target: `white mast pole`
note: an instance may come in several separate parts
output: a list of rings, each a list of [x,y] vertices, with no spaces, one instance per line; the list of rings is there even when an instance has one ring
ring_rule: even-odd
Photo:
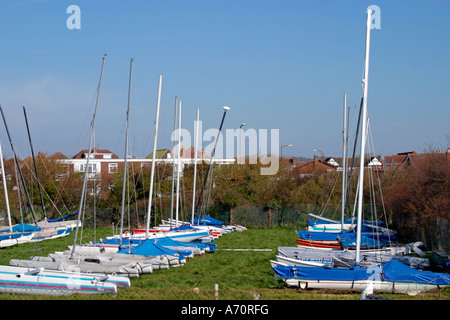
[[[175,228],[178,227],[179,211],[179,201],[180,185],[180,181],[179,181],[181,162],[180,163],[181,135],[181,116],[182,104],[180,100],[179,102],[179,106],[178,119],[179,123],[178,138],[178,146],[177,155],[178,153],[177,160],[177,178],[176,199],[176,215],[175,222],[176,220]]]
[[[362,213],[363,207],[363,190],[364,168],[364,162],[366,137],[367,107],[368,78],[369,66],[370,37],[371,24],[372,18],[372,10],[368,8],[367,13],[366,36],[365,66],[364,67],[363,92],[363,100],[362,127],[361,149],[360,162],[359,185],[357,221],[357,241],[356,248],[355,265],[359,267],[360,261],[361,230]]]
[[[199,126],[199,108],[197,108],[197,118],[195,132],[194,152],[194,172],[193,191],[192,210],[192,219],[191,217],[192,224],[194,223],[195,205],[195,199],[196,181],[197,161],[198,136]]]
[[[89,164],[94,136],[95,130],[95,125],[99,100],[101,89],[103,77],[105,63],[107,55],[106,53],[102,58],[103,62],[102,61],[102,66],[99,84],[97,94],[95,109],[93,118],[92,123],[92,127],[90,140],[87,159],[86,164],[84,179],[82,191],[79,206],[75,235],[71,255],[71,260],[75,252],[76,244],[78,233],[80,222],[80,216],[82,215],[84,198],[86,188],[87,184],[87,179],[89,171]]]
[[[346,130],[347,124],[346,119],[347,121],[347,95],[348,94],[344,93],[344,105],[343,126],[343,157],[342,164],[343,162],[342,179],[342,202],[341,215],[342,213],[341,222],[341,230],[345,229],[344,228],[344,226],[346,199],[346,178],[347,172],[346,174],[347,166],[347,157],[346,153],[347,145],[347,134]]]
[[[157,101],[157,109],[156,114],[154,139],[152,159],[151,176],[150,180],[149,201],[148,211],[147,215],[146,238],[150,237],[149,236],[149,232],[151,215],[151,211],[153,192],[153,186],[155,166],[155,159],[157,143],[158,126],[160,105],[161,95],[162,75],[159,76],[159,81]]]
[[[177,138],[177,131],[176,129],[177,125],[178,101],[178,97],[175,97],[175,101],[174,120],[174,131],[175,135],[173,140],[172,155],[172,183],[171,202],[171,206],[170,225],[170,229],[172,228],[173,220],[174,197],[175,187],[175,183],[174,179],[175,175],[175,149]]]
[[[12,232],[12,226],[10,210],[8,194],[6,180],[5,174],[3,157],[2,152],[1,143],[0,145],[0,157],[1,169],[2,179],[5,197],[6,207],[8,219],[9,227],[11,234]]]

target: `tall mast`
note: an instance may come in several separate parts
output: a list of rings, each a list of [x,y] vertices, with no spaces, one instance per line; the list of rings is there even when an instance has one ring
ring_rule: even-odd
[[[342,200],[341,215],[342,213],[341,222],[341,230],[345,229],[344,228],[345,210],[346,189],[347,163],[347,156],[346,152],[347,148],[347,134],[346,130],[347,126],[347,105],[347,95],[348,94],[344,93],[344,101],[343,124],[343,157],[342,164],[343,162],[342,177]]]
[[[192,224],[194,223],[195,205],[195,197],[196,183],[197,163],[198,142],[199,120],[199,108],[197,108],[197,116],[195,132],[194,145],[194,173],[193,190],[192,209],[192,215],[191,220]]]
[[[170,222],[170,229],[172,228],[173,216],[174,201],[175,183],[174,178],[175,180],[175,149],[177,138],[177,134],[176,136],[177,130],[176,131],[177,123],[177,117],[178,113],[177,109],[178,105],[178,97],[175,97],[175,101],[174,120],[174,130],[175,136],[173,140],[172,155],[172,183],[171,202],[171,206],[170,211],[171,209]]]
[[[123,231],[123,224],[125,209],[125,204],[127,180],[127,176],[128,170],[127,171],[128,148],[129,125],[130,109],[131,94],[132,80],[132,73],[134,58],[130,58],[130,63],[129,84],[128,93],[127,119],[126,124],[125,145],[124,158],[123,183],[122,197],[121,212],[120,231],[120,235],[119,246],[122,247]]]
[[[153,192],[154,173],[155,169],[155,160],[157,143],[158,127],[159,115],[161,95],[162,76],[160,74],[159,79],[158,91],[157,102],[157,108],[156,113],[154,138],[153,151],[152,159],[151,176],[150,180],[149,199],[149,203],[147,216],[146,237],[147,239],[149,235],[150,220],[151,218],[151,211]]]
[[[1,170],[3,187],[5,196],[6,208],[8,219],[9,227],[11,233],[12,231],[12,226],[10,210],[8,195],[6,180],[5,174],[3,157],[2,153],[1,142],[0,144],[0,158]]]
[[[179,124],[178,127],[178,137],[177,164],[177,175],[176,206],[176,210],[175,227],[179,226],[178,225],[179,213],[179,207],[180,187],[180,183],[179,179],[180,177],[181,159],[180,161],[181,153],[181,117],[182,105],[181,101],[179,101],[179,105],[178,120]]]
[[[363,100],[361,140],[360,169],[359,180],[358,201],[357,224],[357,239],[356,250],[355,265],[359,267],[360,261],[361,229],[362,214],[363,206],[363,190],[364,168],[364,162],[366,138],[367,106],[368,81],[369,63],[370,39],[371,19],[372,10],[368,9],[367,12],[366,39],[365,64],[364,68],[363,91]]]
[[[84,180],[80,200],[78,214],[77,219],[77,223],[73,245],[70,259],[72,259],[75,252],[76,245],[78,233],[80,222],[80,216],[82,215],[83,205],[88,176],[90,159],[93,141],[95,130],[95,125],[99,100],[101,90],[104,68],[105,63],[107,55],[106,53],[102,58],[102,65],[100,78],[97,93],[96,103],[92,123],[92,127],[89,145],[88,154],[87,158],[85,171],[84,176]]]
[[[6,121],[1,105],[0,104],[0,109],[5,127],[14,157],[17,168],[25,194],[29,208],[30,208],[33,219],[34,224],[37,226],[37,222],[34,211],[32,202],[31,201],[22,172],[20,167],[15,149],[15,146],[12,140],[7,126]]]
[[[199,198],[198,198],[196,206],[195,211],[197,211],[201,202],[204,189],[205,188],[209,172],[213,161],[213,156],[214,158],[216,148],[220,135],[224,121],[227,111],[231,109],[231,108],[227,106],[223,106],[224,111],[222,119],[219,127],[219,131],[217,137],[215,141],[214,147],[212,151],[210,162],[208,167],[206,173],[202,187]]]
[[[47,219],[44,201],[42,193],[40,181],[37,169],[34,152],[31,137],[26,111],[24,106],[23,105],[23,110],[26,124],[29,141],[32,155],[35,173],[36,178],[41,201],[41,205],[43,213],[45,219]]]

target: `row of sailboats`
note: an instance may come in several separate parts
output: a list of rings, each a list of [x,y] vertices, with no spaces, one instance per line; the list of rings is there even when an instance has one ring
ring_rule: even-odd
[[[128,278],[124,278],[116,275],[92,272],[84,272],[76,263],[61,265],[56,268],[46,268],[47,266],[39,266],[31,262],[27,265],[25,259],[22,264],[19,260],[11,259],[8,266],[0,266],[0,292],[9,293],[47,295],[68,295],[76,293],[81,294],[113,293],[117,292],[117,286],[129,286],[130,282]],[[66,223],[62,222],[57,219],[53,221],[46,219],[41,226],[45,228],[51,226],[54,222],[57,227],[78,228],[79,224],[79,220],[75,223],[72,221]],[[29,233],[34,235],[33,232],[42,230],[39,226],[33,213],[34,222],[36,229]],[[2,174],[5,193],[7,194],[3,164],[2,162]],[[10,138],[14,154],[14,146]],[[106,54],[103,58],[103,66],[106,56]],[[7,200],[7,210],[9,205]],[[12,226],[9,231],[13,231]],[[70,214],[67,218],[74,215]],[[2,115],[4,120],[3,110]]]
[[[397,255],[409,253],[403,250],[408,246],[400,246],[385,244],[381,245],[371,236],[384,229],[374,231],[378,226],[370,222],[364,222],[362,218],[363,204],[364,160],[366,142],[368,77],[369,61],[370,33],[372,20],[370,7],[367,12],[366,35],[366,46],[364,70],[362,108],[361,153],[360,157],[357,205],[357,219],[346,224],[343,218],[341,222],[337,221],[321,221],[320,230],[310,229],[305,232],[299,232],[298,247],[279,247],[277,261],[270,261],[276,276],[282,279],[288,285],[302,288],[331,289],[342,289],[362,291],[370,286],[370,290],[378,292],[390,292],[414,294],[421,292],[450,286],[450,274],[419,270],[428,267],[427,259]],[[387,230],[387,238],[395,236],[391,230]],[[418,243],[413,243],[408,247],[414,250]],[[370,231],[364,236],[366,226]],[[400,248],[400,252],[395,251]]]
[[[131,59],[128,95],[127,124],[124,159],[125,163],[124,174],[124,189],[122,193],[122,206],[120,228],[119,234],[109,238],[84,244],[78,244],[79,230],[82,226],[81,220],[84,210],[85,197],[90,155],[92,149],[96,118],[106,56],[104,55],[94,114],[91,124],[91,134],[84,177],[83,187],[80,201],[73,245],[69,246],[69,250],[56,252],[47,256],[33,256],[29,260],[11,259],[8,268],[23,268],[18,270],[28,270],[24,273],[43,272],[58,272],[73,276],[73,270],[84,276],[89,273],[95,275],[95,282],[102,286],[109,282],[115,281],[115,285],[129,285],[129,282],[120,282],[120,278],[138,277],[142,274],[152,273],[157,270],[184,265],[189,258],[208,252],[215,252],[216,245],[210,241],[213,227],[220,234],[226,230],[221,222],[218,226],[204,226],[206,223],[187,223],[181,224],[177,213],[175,220],[169,219],[171,228],[165,231],[150,229],[155,167],[155,159],[158,129],[159,112],[161,97],[162,76],[159,76],[159,80],[152,163],[149,203],[147,215],[147,228],[142,232],[128,233],[123,230],[123,223],[125,208],[126,159],[128,158],[128,141],[132,72],[134,59]],[[89,290],[73,290],[72,292],[86,293],[107,292],[99,287],[97,291]],[[19,288],[9,285],[4,290],[19,292]],[[181,102],[179,106],[179,129],[181,129]],[[222,121],[222,125],[226,112],[230,109],[226,106]],[[207,237],[208,241],[193,241]],[[179,183],[177,183],[177,194],[179,194]],[[37,293],[46,292],[53,295],[48,291],[42,290]]]

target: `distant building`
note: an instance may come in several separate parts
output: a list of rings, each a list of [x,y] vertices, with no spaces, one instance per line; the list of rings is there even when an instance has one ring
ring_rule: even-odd
[[[439,151],[435,153],[417,153],[414,151],[399,153],[397,155],[385,156],[385,168],[390,168],[392,169],[404,167],[413,166],[416,161],[425,160],[431,156],[429,155],[438,156],[443,158],[445,157],[450,164],[450,148],[448,148],[446,152]]]
[[[322,159],[320,159],[316,156],[314,156],[314,159],[310,161],[302,163],[300,163],[291,169],[291,175],[296,176],[302,177],[310,175],[317,172],[332,172],[337,170],[336,167],[326,162]]]
[[[88,175],[88,179],[99,179],[123,171],[124,165],[124,160],[109,150],[105,149],[101,149],[93,148],[91,151],[89,162]],[[58,160],[69,165],[69,170],[76,172],[85,172],[86,170],[87,158],[89,154],[89,150],[86,149],[79,152],[71,158],[63,157]],[[171,164],[175,162],[175,166],[178,166],[178,160],[173,158],[172,154],[169,149],[161,149],[156,151],[155,158],[156,163],[164,163]],[[148,167],[152,165],[153,153],[144,158],[136,158],[130,155],[127,159],[127,163],[137,165],[141,167]],[[175,171],[182,175],[183,170],[185,165],[194,163],[194,158],[189,157],[189,153],[184,152],[184,149],[180,150],[180,155],[184,154],[179,158],[180,168]],[[213,159],[213,162],[217,164],[233,164],[236,159]],[[209,162],[210,158],[198,157],[197,163],[201,163],[203,161]],[[202,155],[203,151],[198,154]]]

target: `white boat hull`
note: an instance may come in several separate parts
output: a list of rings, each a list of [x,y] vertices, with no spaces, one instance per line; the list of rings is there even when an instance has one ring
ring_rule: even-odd
[[[0,292],[4,293],[23,294],[46,295],[60,296],[64,295],[81,294],[117,293],[117,287],[115,283],[102,282],[95,278],[87,280],[81,278],[77,276],[71,277],[53,277],[42,274],[37,271],[19,272],[8,272],[0,273]]]

